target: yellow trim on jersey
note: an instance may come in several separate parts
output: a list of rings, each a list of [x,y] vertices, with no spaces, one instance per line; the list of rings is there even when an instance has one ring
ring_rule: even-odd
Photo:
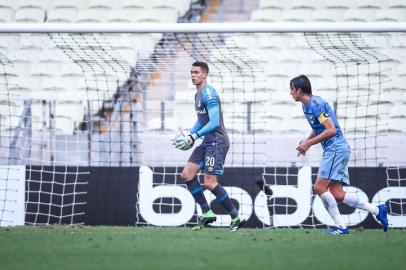
[[[331,117],[325,112],[324,112],[322,113],[318,116],[318,119],[321,124],[322,123],[328,119],[329,118]]]

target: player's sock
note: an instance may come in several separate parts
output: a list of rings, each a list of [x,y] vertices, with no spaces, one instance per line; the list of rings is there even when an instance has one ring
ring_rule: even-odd
[[[327,191],[320,195],[320,196],[328,212],[333,219],[336,225],[337,226],[341,228],[346,229],[346,226],[342,219],[342,217],[339,211],[336,200],[329,190]]]
[[[203,193],[203,189],[199,181],[195,178],[193,180],[186,182],[188,189],[191,193],[195,199],[195,200],[200,206],[203,213],[209,212],[210,208],[205,197]]]
[[[343,203],[347,204],[347,205],[355,208],[362,209],[371,213],[376,216],[379,212],[379,208],[376,206],[371,204],[371,203],[364,201],[364,202],[359,199],[356,195],[357,194],[350,193],[346,193],[344,197]]]
[[[220,184],[216,184],[218,185],[212,190],[212,192],[216,197],[217,201],[223,206],[225,210],[227,210],[233,220],[235,218],[238,216],[238,212],[234,205],[230,199],[227,192],[226,191]]]

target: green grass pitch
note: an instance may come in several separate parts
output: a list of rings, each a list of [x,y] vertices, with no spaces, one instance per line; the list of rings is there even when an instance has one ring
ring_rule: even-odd
[[[79,228],[63,227],[26,227],[17,228],[0,228],[0,268],[4,270],[19,269],[75,269],[149,269],[181,270],[208,269],[222,270],[227,269],[334,269],[378,269],[382,270],[406,269],[406,230],[391,230],[387,233],[377,230],[353,229],[350,235],[340,236],[324,236],[324,230],[288,229],[271,230],[267,229],[242,229],[233,234],[224,228],[207,228],[197,233],[188,228],[124,227],[83,227]]]

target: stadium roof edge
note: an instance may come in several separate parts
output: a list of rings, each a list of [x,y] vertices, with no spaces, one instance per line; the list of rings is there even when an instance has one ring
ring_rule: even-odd
[[[338,23],[321,23],[317,22],[303,23],[263,23],[245,22],[243,23],[148,23],[85,23],[75,24],[53,23],[8,23],[0,24],[0,33],[207,33],[222,32],[233,33],[256,32],[282,33],[291,32],[406,32],[406,23],[393,23],[383,22],[361,23],[342,22]]]

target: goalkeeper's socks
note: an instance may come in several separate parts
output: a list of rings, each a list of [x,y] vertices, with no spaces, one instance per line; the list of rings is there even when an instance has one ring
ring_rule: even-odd
[[[334,197],[331,193],[330,191],[327,191],[320,195],[320,196],[328,212],[334,221],[336,226],[341,228],[346,230],[346,226],[339,211],[336,199]]]
[[[238,212],[228,195],[228,194],[224,188],[220,184],[216,184],[218,185],[212,190],[212,192],[216,197],[217,200],[230,215],[232,219],[234,219],[238,216]]]
[[[195,200],[200,206],[203,213],[209,212],[210,208],[205,197],[203,193],[203,189],[199,181],[195,178],[193,180],[186,182],[188,189],[191,193],[195,199]]]
[[[371,204],[371,203],[364,201],[365,202],[360,201],[360,200],[356,194],[350,193],[346,193],[343,200],[343,203],[347,204],[349,206],[367,211],[371,213],[376,216],[377,215],[379,214],[379,208],[376,206]]]

